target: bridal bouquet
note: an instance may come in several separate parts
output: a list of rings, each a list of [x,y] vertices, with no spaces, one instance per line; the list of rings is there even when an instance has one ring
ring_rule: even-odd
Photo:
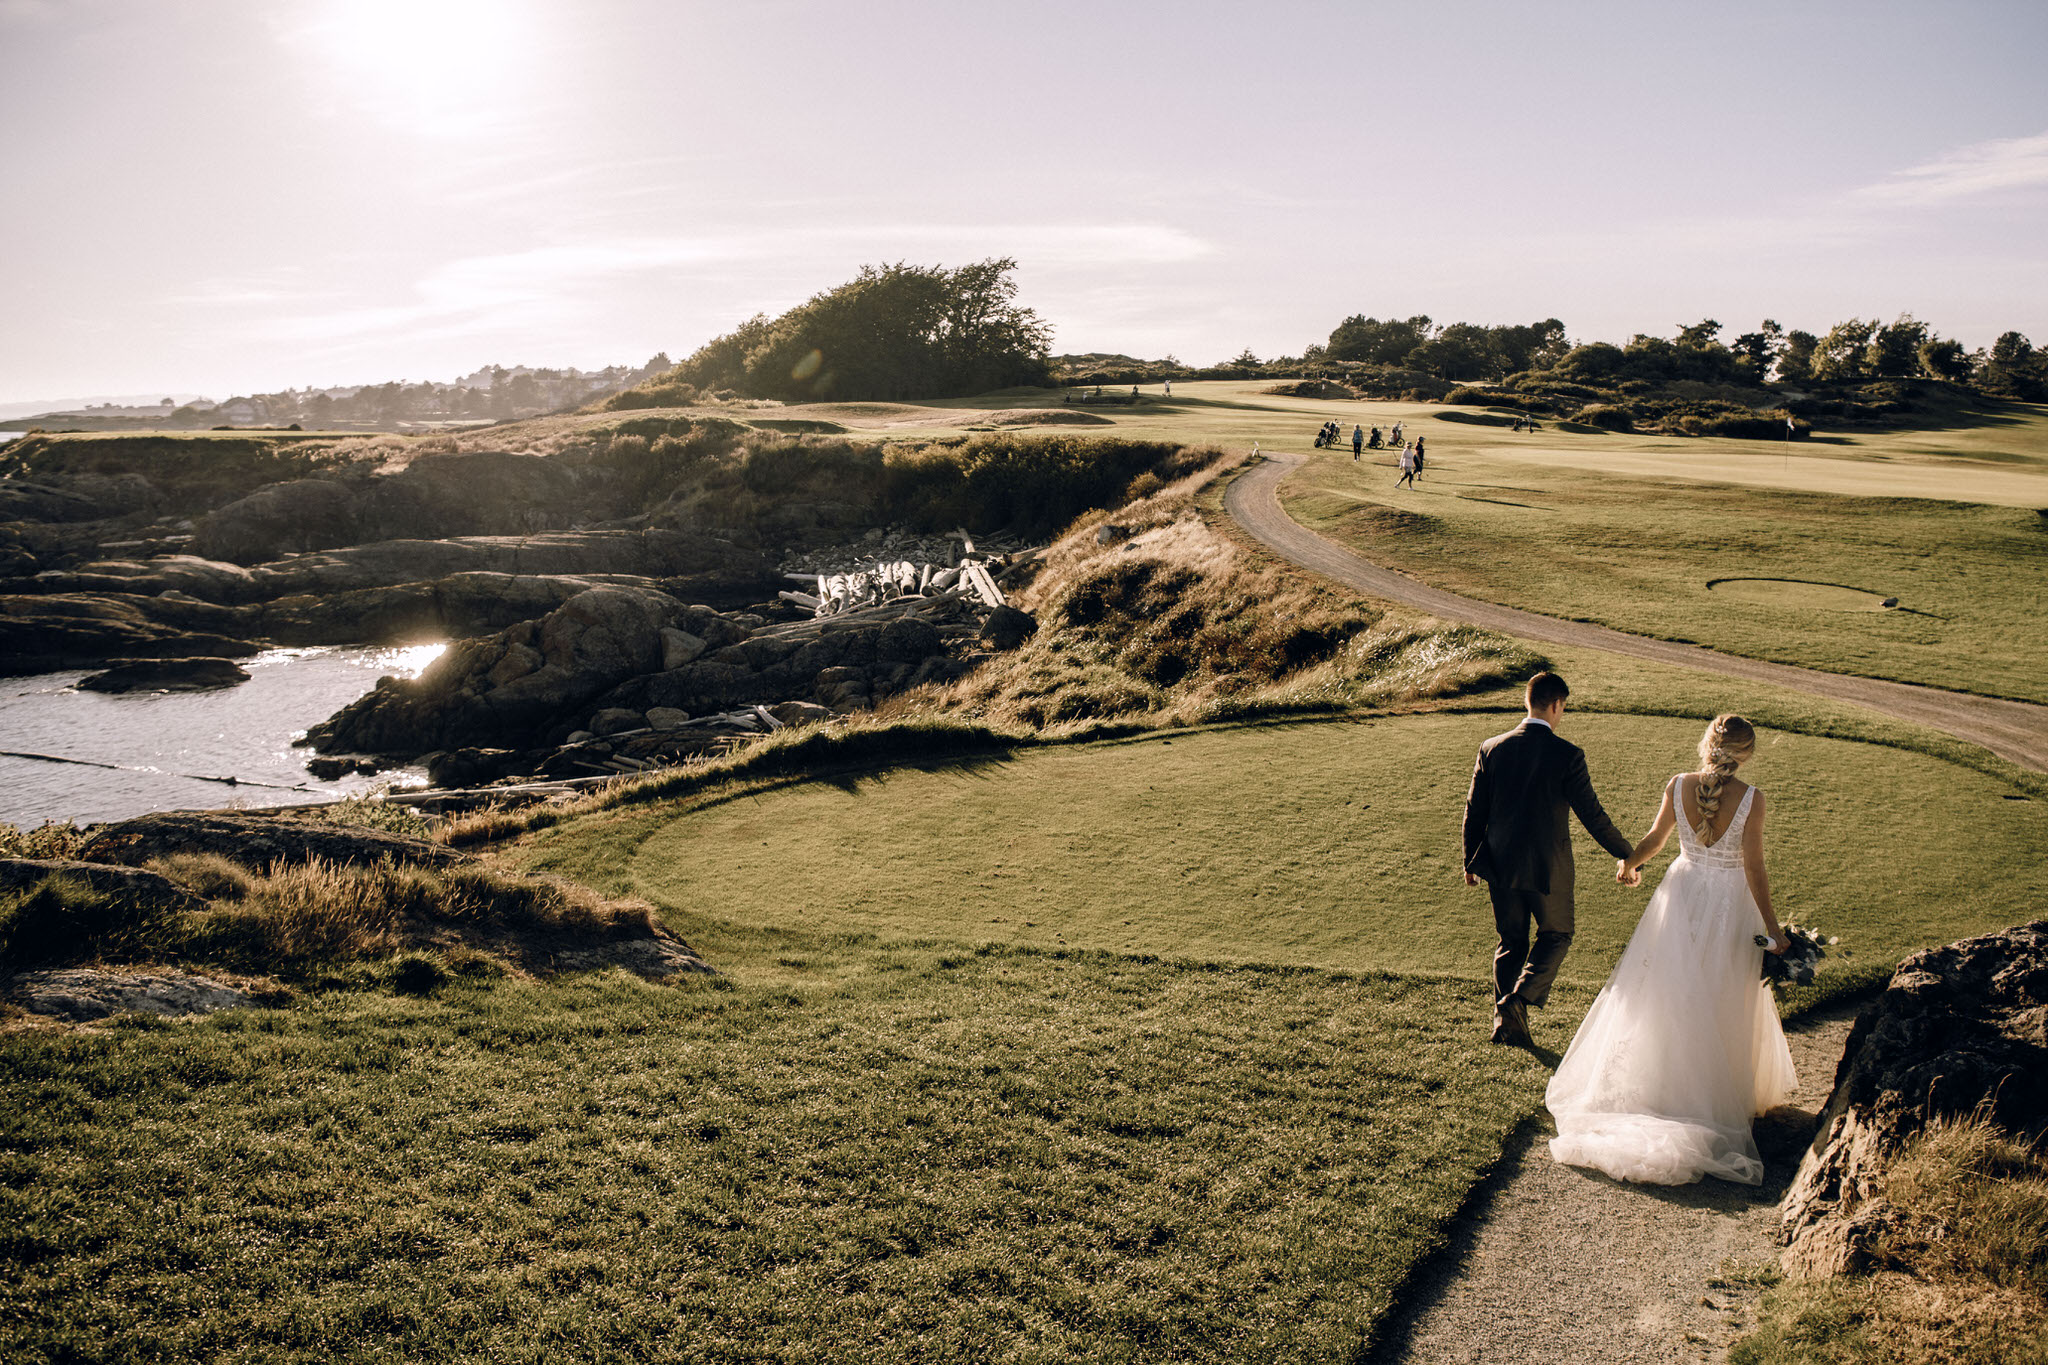
[[[1827,955],[1827,948],[1840,942],[1838,937],[1825,935],[1814,929],[1787,922],[1780,926],[1789,942],[1784,954],[1764,953],[1762,965],[1762,980],[1775,986],[1812,984],[1819,960]],[[1760,934],[1753,938],[1758,946],[1767,946],[1771,939]]]

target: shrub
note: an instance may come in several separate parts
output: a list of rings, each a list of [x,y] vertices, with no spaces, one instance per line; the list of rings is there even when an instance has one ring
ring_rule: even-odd
[[[46,860],[72,858],[84,841],[87,833],[68,822],[45,822],[31,830],[22,830],[11,824],[0,822],[0,857]]]
[[[1580,408],[1574,415],[1573,421],[1607,431],[1628,432],[1634,430],[1633,413],[1625,403],[1596,403]]]
[[[375,829],[426,839],[431,833],[432,823],[413,808],[388,801],[386,789],[380,788],[371,792],[348,797],[336,802],[297,813],[297,818],[312,822]]]
[[[97,891],[74,877],[54,876],[0,896],[0,965],[13,969],[70,962],[145,956],[171,916],[159,907],[135,903]]]
[[[1494,401],[1494,397],[1477,388],[1466,386],[1461,386],[1453,389],[1445,395],[1443,401],[1450,404],[1468,406],[1484,406]]]

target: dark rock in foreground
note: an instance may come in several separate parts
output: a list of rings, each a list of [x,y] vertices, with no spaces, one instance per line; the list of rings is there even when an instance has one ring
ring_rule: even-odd
[[[250,675],[230,659],[215,657],[196,657],[137,660],[112,660],[110,669],[82,678],[76,686],[84,690],[106,693],[123,693],[142,690],[169,690],[178,691],[209,690],[232,686],[249,680]]]
[[[1853,1029],[1816,1137],[1783,1203],[1787,1271],[1801,1275],[1828,1275],[1859,1268],[1867,1244],[1884,1222],[1883,1201],[1876,1197],[1884,1167],[1910,1139],[1936,1119],[1982,1114],[2007,1131],[2029,1135],[2048,1125],[2048,920],[1918,953],[1902,962],[1882,995],[1862,1012]]]
[[[465,855],[447,847],[416,838],[370,828],[326,824],[260,815],[165,813],[100,827],[78,850],[81,861],[138,866],[154,858],[184,853],[213,853],[258,870],[278,862],[305,862],[316,858],[339,864],[365,865],[383,861],[445,867],[466,861]]]

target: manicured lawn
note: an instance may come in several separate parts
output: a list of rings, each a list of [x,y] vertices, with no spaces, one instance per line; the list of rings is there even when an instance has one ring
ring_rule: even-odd
[[[1460,983],[1000,950],[980,954],[786,933],[724,937],[729,979],[658,988],[618,974],[557,983],[449,987],[433,1000],[333,992],[280,1012],[236,1012],[185,1025],[0,1037],[0,1357],[11,1360],[1320,1361],[1352,1357],[1516,1123],[1540,1101],[1542,1067],[1483,1043],[1484,997]]]
[[[1458,593],[1549,614],[1821,669],[2043,701],[2048,694],[2048,521],[2030,509],[1942,501],[1851,497],[1599,474],[1575,467],[1541,467],[1444,454],[1415,488],[1395,488],[1392,471],[1345,458],[1317,461],[1291,479],[1282,495],[1292,516],[1372,559]]]
[[[1459,825],[1474,747],[1515,717],[1465,714],[1229,729],[1025,752],[1001,764],[919,770],[599,816],[540,835],[531,846],[536,864],[654,902],[689,938],[714,951],[720,924],[1164,955],[1210,961],[1284,963],[1340,970],[1445,973],[1480,981],[1488,970],[1490,915],[1483,892],[1461,885]],[[2048,805],[1997,777],[1906,750],[1767,729],[1750,773],[1771,796],[1770,853],[1780,915],[1838,932],[1864,962],[1888,965],[1915,948],[2035,917],[2047,891]],[[1608,810],[1631,838],[1647,827],[1668,774],[1690,766],[1699,723],[1662,717],[1571,714],[1565,732],[1584,747]],[[1590,987],[1604,978],[1640,915],[1647,891],[1616,887],[1606,855],[1580,836],[1579,936],[1565,973]]]

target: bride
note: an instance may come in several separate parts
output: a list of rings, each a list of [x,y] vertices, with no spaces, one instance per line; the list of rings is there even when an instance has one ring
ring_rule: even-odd
[[[1760,1185],[1763,1168],[1751,1132],[1751,1118],[1787,1098],[1796,1085],[1791,1059],[1772,995],[1760,980],[1759,926],[1768,933],[1773,953],[1789,946],[1773,912],[1763,853],[1764,795],[1733,775],[1754,752],[1755,731],[1741,716],[1719,715],[1699,743],[1702,770],[1672,777],[1652,827],[1616,873],[1630,886],[1677,826],[1681,851],[1647,907],[1623,955],[1577,1032],[1545,1095],[1559,1134],[1549,1145],[1556,1162],[1598,1169],[1617,1180],[1680,1185],[1707,1176]]]

